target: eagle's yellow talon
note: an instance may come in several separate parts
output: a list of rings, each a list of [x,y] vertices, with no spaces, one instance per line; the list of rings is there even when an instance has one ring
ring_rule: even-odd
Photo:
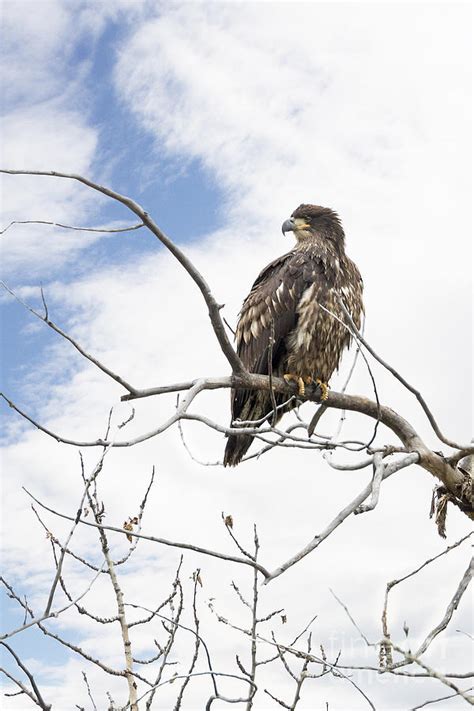
[[[323,382],[319,379],[315,379],[317,380],[315,381],[319,386],[321,390],[322,394],[321,395],[321,401],[324,401],[328,399],[329,393],[329,388],[327,384]]]
[[[288,383],[293,382],[297,383],[298,389],[298,395],[303,396],[305,395],[305,384],[303,379],[299,376],[292,373],[288,373],[283,375],[284,380]]]

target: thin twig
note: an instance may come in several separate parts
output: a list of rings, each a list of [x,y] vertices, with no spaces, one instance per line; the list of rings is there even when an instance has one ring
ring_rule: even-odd
[[[382,630],[384,638],[390,639],[390,634],[388,624],[388,601],[391,590],[397,585],[416,575],[427,566],[440,558],[459,546],[474,534],[471,532],[463,537],[453,544],[452,544],[436,555],[425,561],[415,569],[402,577],[388,582],[386,586],[383,609],[381,618],[382,620]],[[390,667],[391,665],[390,660],[388,660]]]
[[[98,528],[100,527],[104,529],[125,535],[131,536],[172,547],[180,548],[189,550],[225,560],[242,564],[257,568],[261,572],[264,577],[268,576],[268,571],[261,565],[249,559],[243,558],[221,553],[187,543],[180,543],[161,538],[143,534],[139,534],[133,531],[127,531],[122,528],[101,524],[100,525],[84,519],[80,518],[77,523],[91,527]],[[44,504],[23,486],[24,491],[42,508],[59,517],[67,520],[74,521],[74,517],[58,512]]]
[[[73,535],[80,520],[81,515],[90,484],[94,481],[101,471],[103,466],[104,460],[111,448],[111,444],[105,448],[99,460],[95,466],[89,478],[87,479],[77,512],[73,525],[70,530],[64,545],[61,545],[61,554],[58,563],[55,576],[51,588],[43,615],[44,619],[48,617],[52,606],[55,593],[61,574],[62,566],[65,558],[67,546]]]
[[[434,417],[425,400],[419,391],[411,385],[396,370],[378,355],[359,332],[349,312],[340,297],[339,302],[347,320],[352,330],[354,336],[362,343],[372,356],[414,395],[420,404],[438,438],[445,444],[456,449],[462,450],[468,453],[474,452],[474,447],[471,445],[463,445],[451,440],[443,435]]]
[[[32,693],[27,690],[25,686],[1,669],[1,671],[17,684],[22,690],[22,692],[27,694],[39,707],[45,711],[49,711],[53,707],[44,701],[33,675],[21,660],[12,647],[2,640],[0,643],[7,650],[15,660],[20,669],[25,673],[29,680],[32,688]]]
[[[416,657],[420,657],[425,652],[436,636],[446,628],[450,621],[454,612],[457,608],[463,595],[472,579],[474,572],[474,556],[470,561],[470,562],[451,600],[441,621],[434,627],[421,644],[415,654]]]
[[[20,604],[24,610],[28,610],[31,620],[25,623],[19,627],[7,633],[0,635],[0,641],[5,640],[37,624],[42,630],[41,623],[44,621],[51,618],[57,618],[64,612],[72,607],[86,595],[90,590],[102,571],[99,571],[92,579],[86,588],[70,603],[57,610],[52,611],[47,615],[41,615],[35,618],[31,611],[21,599],[15,595],[15,598]],[[12,588],[6,580],[0,576],[0,580],[9,591],[13,592]]]
[[[423,703],[412,708],[410,711],[418,711],[420,709],[432,704],[438,703],[442,701],[454,698],[461,694],[457,691],[456,693],[430,700],[423,702]],[[474,687],[470,687],[462,692],[460,692],[464,694],[473,689]]]
[[[43,225],[47,225],[75,231],[102,233],[120,233],[137,230],[145,226],[143,222],[123,228],[98,228],[73,226],[51,221],[41,220],[15,220],[2,230],[0,230],[0,235],[5,233],[14,225],[34,224]]]
[[[23,300],[4,282],[0,280],[0,286],[4,289],[24,307],[28,311],[67,341],[72,344],[75,349],[83,356],[108,376],[127,390],[129,394],[133,394],[137,391],[133,386],[120,376],[107,367],[100,361],[89,353],[72,337],[53,322],[49,318],[48,312],[42,287],[40,291],[45,312],[44,316],[41,314]]]
[[[377,416],[372,435],[369,441],[364,445],[360,447],[360,451],[369,448],[376,438],[378,427],[380,420],[380,402],[375,378],[367,358],[361,348],[360,353],[366,365],[371,381],[377,408]],[[349,331],[353,335],[354,335],[351,330],[344,321],[331,311],[326,308],[322,304],[318,304],[321,309],[323,310],[335,319]],[[312,429],[314,432],[315,424]]]
[[[197,613],[196,601],[197,593],[197,588],[200,570],[196,570],[194,576],[193,599],[192,605],[195,635],[194,653],[188,671],[188,675],[184,680],[181,686],[173,711],[179,711],[185,690],[190,680],[190,676],[194,671],[198,658],[200,646],[199,626],[200,625]]]
[[[97,707],[93,698],[88,680],[86,673],[82,671],[83,680],[84,680],[89,698],[93,706],[94,711],[97,711]]]
[[[343,608],[351,622],[362,638],[369,647],[371,644],[365,635],[355,621],[346,605],[340,599],[334,592],[330,587],[329,589],[332,595],[342,608]]]

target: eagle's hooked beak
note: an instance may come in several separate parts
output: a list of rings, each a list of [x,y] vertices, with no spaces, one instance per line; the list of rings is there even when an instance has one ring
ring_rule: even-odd
[[[296,226],[293,218],[288,218],[290,219],[285,220],[282,226],[282,233],[284,234],[289,231],[294,231],[296,228]]]
[[[305,232],[311,229],[311,226],[307,219],[301,218],[296,218],[292,217],[284,221],[282,226],[282,230],[283,234],[288,231],[292,231],[296,234]]]

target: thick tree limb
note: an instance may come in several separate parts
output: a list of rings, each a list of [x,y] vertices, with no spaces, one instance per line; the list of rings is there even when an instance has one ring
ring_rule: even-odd
[[[226,334],[225,327],[219,312],[221,308],[213,296],[206,281],[189,259],[161,230],[140,204],[130,198],[77,174],[52,171],[0,170],[2,173],[16,175],[34,175],[74,180],[122,204],[140,218],[142,224],[146,226],[175,257],[198,286],[207,305],[212,326],[221,349],[233,369],[232,387],[237,388],[269,389],[268,378],[247,373]],[[400,438],[408,451],[415,451],[420,455],[419,464],[429,471],[443,483],[455,503],[466,513],[472,517],[474,494],[472,477],[469,482],[455,466],[455,458],[451,463],[429,449],[409,424],[389,408],[376,406],[377,410],[374,417],[374,403],[364,398],[332,393],[323,406],[358,411],[384,423]],[[396,378],[417,397],[439,438],[448,445],[462,450],[463,455],[474,453],[474,446],[461,446],[443,436],[421,394],[375,353],[356,329],[355,336],[384,367],[388,368]],[[159,434],[176,422],[179,417],[178,412],[161,427],[129,442],[117,442],[115,446],[129,446]],[[170,389],[158,388],[135,392],[133,387],[122,380],[122,385],[129,390],[126,399],[173,391]],[[214,387],[229,387],[228,383],[216,383],[216,379],[209,379],[215,382],[191,386],[185,409],[191,400],[201,389],[210,389]],[[272,376],[272,383],[276,391],[289,393],[287,386]],[[105,446],[100,439],[93,443],[80,443],[55,437],[61,441],[82,446]],[[95,364],[120,383],[118,376],[97,362]],[[349,327],[354,331],[355,326],[348,317]],[[184,389],[183,383],[173,390]],[[56,436],[42,427],[50,436]],[[40,426],[27,417],[36,427]],[[11,407],[15,407],[11,401],[7,400]],[[27,416],[17,408],[21,415]]]
[[[429,449],[410,423],[389,407],[377,404],[365,397],[331,391],[324,405],[329,408],[354,411],[378,420],[392,431],[401,441],[408,452],[416,452],[419,456],[418,464],[439,479],[464,513],[474,520],[474,483],[459,469],[451,465],[447,459]],[[130,440],[114,442],[113,447],[127,447],[137,444],[160,434],[173,425],[180,419],[187,419],[187,409],[196,396],[202,391],[224,388],[269,390],[269,377],[251,373],[243,373],[237,375],[214,378],[204,378],[189,382],[166,386],[166,392],[181,391],[185,385],[191,385],[186,397],[173,415],[164,423],[156,429]],[[42,426],[21,410],[5,395],[0,393],[9,405],[39,429],[59,441],[77,446],[106,446],[110,443],[103,439],[92,441],[77,441],[61,437]],[[293,389],[282,379],[273,377],[273,386],[276,392],[291,394]],[[308,385],[304,399],[316,402],[320,402],[320,389]],[[217,427],[222,431],[236,433],[235,429]],[[254,431],[247,428],[241,432],[248,435]],[[256,436],[264,431],[255,428]],[[281,436],[281,431],[270,430]],[[203,421],[207,418],[194,417]]]

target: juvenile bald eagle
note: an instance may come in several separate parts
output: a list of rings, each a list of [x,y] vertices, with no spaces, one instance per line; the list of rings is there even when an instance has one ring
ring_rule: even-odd
[[[240,313],[236,335],[237,351],[244,365],[250,372],[268,375],[270,359],[273,375],[296,382],[300,394],[304,394],[304,386],[314,381],[320,384],[324,399],[327,395],[327,383],[339,364],[344,348],[349,346],[351,338],[348,331],[331,313],[345,320],[337,298],[341,297],[359,329],[363,310],[362,293],[362,280],[358,269],[345,253],[345,235],[338,215],[328,208],[302,203],[282,225],[283,233],[293,231],[297,243],[293,250],[276,259],[261,271],[244,303]],[[268,391],[232,390],[232,420],[257,421],[265,417],[270,422],[274,416],[274,406]],[[245,435],[229,435],[224,456],[224,466],[234,466],[239,463],[251,444],[253,437]],[[296,405],[292,403],[278,410],[276,420]],[[274,393],[277,406],[289,399],[287,395]]]

